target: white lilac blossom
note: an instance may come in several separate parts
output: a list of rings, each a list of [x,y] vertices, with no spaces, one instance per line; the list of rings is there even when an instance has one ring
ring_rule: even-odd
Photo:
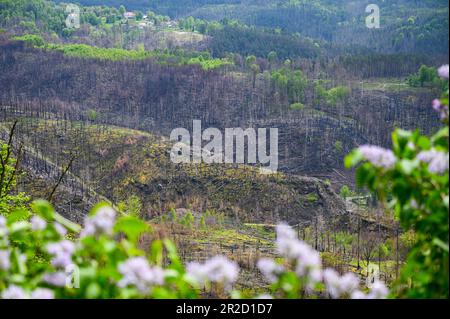
[[[305,276],[309,275],[313,271],[319,271],[321,268],[321,258],[319,253],[313,249],[308,245],[300,241],[300,247],[299,254],[297,260],[296,272],[298,276]],[[319,276],[319,274],[317,273],[314,275]]]
[[[327,291],[332,298],[339,298],[345,295],[352,295],[352,293],[356,291],[359,285],[359,281],[356,275],[351,273],[347,273],[342,276],[339,275],[335,270],[331,269],[327,269],[323,272],[323,276]]]
[[[268,300],[270,300],[274,298],[271,295],[267,294],[260,294],[262,295],[258,295],[255,299]]]
[[[431,151],[424,151],[420,153],[417,155],[417,159],[422,162],[427,163],[429,164],[428,168],[430,172],[438,174],[442,174],[448,171],[449,163],[449,155],[450,154],[439,151],[433,150],[429,150]]]
[[[448,80],[449,78],[449,65],[447,65],[449,64],[441,66],[438,70],[438,73],[440,77]]]
[[[306,276],[310,273],[314,272],[314,276],[312,277],[312,281],[321,277],[321,261],[320,254],[309,246],[309,245],[297,239],[294,230],[289,226],[285,224],[281,224],[276,227],[277,233],[276,246],[279,254],[285,257],[296,261],[296,272],[298,276]]]
[[[276,244],[277,252],[284,257],[291,259],[297,259],[302,253],[302,251],[307,249],[306,245],[298,240],[296,235],[293,229],[288,225],[283,223],[276,226]]]
[[[357,290],[353,291],[351,295],[351,299],[385,299],[388,295],[389,292],[387,287],[380,281],[375,281],[373,284],[371,289],[369,293],[367,294],[359,290]]]
[[[30,221],[31,223],[31,229],[34,231],[38,231],[43,230],[45,229],[47,225],[46,221],[38,216],[33,216]]]
[[[375,166],[388,169],[393,167],[397,161],[395,155],[391,150],[385,149],[381,147],[370,145],[364,145],[358,148],[364,157]]]
[[[72,255],[75,250],[75,244],[67,240],[65,240],[60,242],[47,245],[47,250],[49,254],[53,255],[51,262],[54,267],[60,267],[64,268],[68,266],[72,263]]]
[[[21,288],[17,286],[13,285],[12,285],[3,291],[1,295],[2,299],[28,299],[29,297],[25,291]]]
[[[281,223],[276,226],[276,232],[277,238],[288,239],[296,239],[297,237],[294,231],[288,224],[284,223]]]
[[[112,235],[115,223],[116,213],[112,208],[108,207],[103,207],[93,216],[88,216],[86,219],[84,228],[80,235],[82,237],[100,235],[104,234],[107,235]]]
[[[305,244],[301,243],[300,241],[296,239],[282,238],[277,238],[276,243],[277,252],[282,256],[292,260],[296,260],[302,254],[302,250],[305,250]]]
[[[359,285],[359,281],[358,277],[355,274],[351,273],[347,273],[340,277],[340,287],[341,291],[350,294],[357,289],[358,289]]]
[[[31,295],[31,299],[39,299],[46,300],[53,299],[55,298],[54,293],[52,290],[45,288],[38,288],[32,292]]]
[[[67,231],[65,227],[60,224],[56,222],[53,225],[56,231],[61,237],[65,237],[67,233]]]
[[[48,284],[58,287],[63,287],[66,285],[67,281],[67,274],[64,272],[61,271],[53,273],[44,275],[43,280]]]
[[[239,272],[239,267],[235,262],[231,261],[225,257],[221,256],[215,256],[207,261],[204,265],[207,271],[209,280],[215,282],[233,283],[237,280]]]
[[[267,258],[262,258],[257,262],[257,266],[266,279],[271,283],[272,283],[276,282],[279,275],[285,270],[283,266],[276,263],[273,259]]]
[[[188,277],[189,277],[196,281],[199,285],[204,285],[207,280],[211,282],[221,282],[229,285],[233,283],[237,280],[239,273],[239,267],[235,262],[231,261],[225,257],[221,256],[216,256],[201,264],[196,262],[188,263],[186,269]]]
[[[188,276],[189,277],[197,283],[202,286],[203,286],[208,279],[208,275],[204,268],[204,265],[197,262],[191,262],[186,265],[186,272]]]
[[[0,271],[5,271],[9,270],[10,266],[10,252],[7,250],[0,250]]]
[[[372,285],[371,289],[368,295],[367,296],[368,299],[385,299],[388,295],[389,291],[388,289],[383,282],[379,281],[375,281]]]
[[[323,273],[323,279],[326,286],[327,291],[333,299],[334,298],[339,298],[340,296],[340,279],[339,275],[335,270],[331,269],[325,269]]]
[[[129,259],[123,263],[119,265],[119,271],[123,277],[119,283],[119,287],[135,286],[141,293],[148,293],[151,287],[156,285],[160,285],[164,284],[165,273],[164,270],[159,267],[151,267],[148,262],[144,257],[135,257]]]

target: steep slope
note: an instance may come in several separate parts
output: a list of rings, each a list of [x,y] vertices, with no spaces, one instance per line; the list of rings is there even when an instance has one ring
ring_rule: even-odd
[[[134,194],[141,198],[143,205],[142,214],[148,219],[164,214],[172,208],[191,208],[197,211],[215,210],[223,213],[238,222],[261,222],[272,223],[283,220],[293,223],[310,221],[318,215],[330,220],[335,216],[345,215],[344,203],[331,189],[329,185],[317,179],[297,176],[288,176],[281,173],[269,176],[261,175],[257,169],[245,166],[217,165],[173,164],[170,160],[171,144],[165,139],[151,134],[122,128],[56,120],[36,120],[21,118],[17,138],[28,148],[23,163],[24,169],[32,175],[48,181],[54,181],[60,174],[60,167],[65,167],[74,154],[75,159],[68,175],[63,181],[60,192],[55,195],[55,200],[65,214],[75,220],[81,220],[84,211],[77,211],[79,205],[68,205],[73,202],[85,201],[85,211],[96,200],[107,198],[116,204]],[[33,195],[42,196],[46,192],[32,184],[19,183],[22,188]],[[2,126],[6,127],[8,122],[3,122]]]
[[[333,176],[335,170],[343,171],[343,156],[357,145],[368,143],[388,146],[391,130],[398,126],[407,129],[417,126],[430,133],[438,124],[437,117],[429,105],[436,93],[429,89],[417,89],[399,86],[392,88],[379,86],[366,80],[330,79],[329,82],[340,83],[349,89],[348,97],[332,105],[318,98],[312,80],[305,92],[305,107],[300,110],[292,110],[285,90],[277,90],[267,78],[267,72],[257,76],[253,87],[251,75],[236,75],[232,72],[206,71],[195,65],[181,66],[160,65],[151,60],[118,62],[66,57],[59,53],[29,49],[18,43],[6,42],[0,49],[0,65],[4,71],[0,75],[0,105],[13,106],[15,110],[31,116],[48,113],[61,118],[73,120],[88,120],[88,110],[96,110],[98,123],[116,125],[169,135],[172,129],[179,127],[191,128],[193,120],[201,120],[204,127],[216,127],[220,129],[228,127],[278,127],[280,131],[280,170],[303,175]],[[302,69],[314,76],[315,63],[305,64]],[[331,61],[326,68],[343,68]]]

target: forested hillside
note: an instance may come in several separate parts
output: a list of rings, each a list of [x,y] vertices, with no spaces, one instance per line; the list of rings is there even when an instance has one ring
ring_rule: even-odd
[[[276,32],[298,33],[305,36],[327,41],[335,48],[348,51],[358,49],[368,48],[382,52],[413,52],[430,53],[448,52],[448,2],[443,0],[417,1],[411,1],[401,0],[384,2],[380,5],[382,30],[375,32],[366,32],[364,22],[367,15],[365,11],[366,6],[372,2],[368,1],[332,0],[296,1],[244,0],[240,1],[232,0],[227,1],[213,0],[197,1],[183,0],[153,1],[128,1],[125,5],[131,9],[145,10],[150,9],[158,13],[170,16],[174,18],[186,18],[191,16],[195,18],[210,21],[217,21],[225,19],[236,19],[245,24],[279,30]],[[86,5],[96,5],[100,3],[110,5],[120,6],[121,1],[96,1],[89,0],[80,2]]]
[[[368,0],[78,0],[79,5],[68,21],[67,1],[27,0],[0,0],[0,298],[44,296],[63,298],[277,298],[448,298],[448,0],[413,1],[389,0],[380,2],[380,29],[366,26]],[[169,138],[176,129],[194,132],[195,121],[226,138],[227,129],[245,132],[241,139],[231,136],[231,156],[222,163],[203,163],[205,155],[215,155],[228,147],[200,150],[200,163],[196,162],[197,151],[208,141],[201,132],[198,146],[193,133],[188,163],[172,160],[179,141]],[[278,160],[275,170],[252,160],[252,132],[276,128],[276,149],[272,141],[264,143]],[[72,290],[60,283],[66,262],[80,268],[82,289]],[[25,268],[12,258],[21,253],[30,257]],[[145,273],[137,279],[131,275],[134,266]],[[239,140],[245,153],[239,162]],[[261,154],[258,135],[258,159]]]

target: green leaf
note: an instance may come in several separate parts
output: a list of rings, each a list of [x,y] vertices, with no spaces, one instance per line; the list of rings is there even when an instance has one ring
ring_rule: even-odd
[[[150,257],[153,262],[157,265],[161,265],[163,260],[163,244],[161,240],[155,240],[154,242],[153,240],[150,250]]]
[[[129,216],[123,216],[117,220],[115,227],[115,231],[124,233],[131,242],[135,243],[140,235],[150,230],[150,226],[145,222],[135,217]]]
[[[56,221],[65,227],[65,228],[74,233],[79,233],[81,230],[81,226],[75,223],[74,223],[55,212],[54,217],[55,221]]]
[[[19,209],[12,212],[12,213],[8,215],[7,220],[8,224],[11,224],[18,221],[23,221],[29,218],[30,214],[26,209]]]
[[[344,163],[346,168],[348,169],[353,167],[360,163],[364,158],[363,154],[358,150],[355,150],[345,157]]]
[[[419,161],[417,160],[410,160],[404,159],[399,162],[399,166],[402,172],[407,175],[411,175],[411,174],[419,165]]]
[[[433,244],[441,248],[446,252],[448,253],[449,251],[449,245],[448,243],[444,243],[443,241],[438,238],[434,238],[433,240]]]
[[[44,200],[35,200],[31,205],[32,211],[43,218],[48,221],[53,221],[55,212],[53,208],[50,203]]]

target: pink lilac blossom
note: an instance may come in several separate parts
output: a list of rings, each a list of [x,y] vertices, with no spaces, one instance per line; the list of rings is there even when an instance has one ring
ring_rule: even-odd
[[[450,154],[439,151],[433,150],[429,150],[431,151],[424,151],[418,154],[416,158],[420,161],[429,164],[428,168],[430,172],[438,174],[444,174],[447,170],[448,172],[449,162],[449,155]]]
[[[385,149],[377,146],[369,145],[364,145],[358,148],[364,157],[375,166],[388,169],[393,167],[397,160],[394,154],[391,150]]]
[[[28,299],[29,297],[25,291],[21,288],[17,286],[13,285],[10,286],[2,292],[2,296],[1,294],[2,299]]]
[[[64,287],[66,284],[67,274],[64,272],[60,271],[53,273],[44,275],[43,280],[48,284],[58,287]]]
[[[116,217],[116,212],[112,208],[108,207],[103,207],[93,216],[87,217],[85,221],[85,225],[80,235],[83,239],[83,237],[99,235],[112,235]]]
[[[71,241],[65,240],[60,242],[47,245],[47,250],[49,254],[53,255],[53,258],[51,262],[54,267],[59,267],[64,268],[72,263],[72,255],[75,250],[75,245]]]
[[[118,282],[119,287],[135,286],[141,293],[148,293],[152,286],[164,284],[165,274],[164,270],[159,267],[151,267],[148,262],[144,257],[135,257],[129,259],[123,263],[119,265],[119,271],[123,277],[119,283]]]
[[[55,298],[54,293],[52,290],[44,288],[38,288],[32,292],[31,295],[31,299],[35,299],[48,300],[53,299]]]
[[[0,250],[0,271],[6,271],[10,269],[10,252],[7,250]]]
[[[6,236],[8,234],[8,230],[6,220],[3,216],[0,216],[0,237]]]
[[[448,80],[449,78],[449,65],[447,65],[449,64],[441,66],[438,70],[438,73],[440,77]]]
[[[38,216],[33,216],[30,221],[31,223],[31,229],[34,231],[38,231],[43,230],[45,229],[47,225],[46,221],[41,218]]]
[[[434,99],[432,105],[433,109],[438,113],[439,113],[441,120],[448,118],[449,114],[449,109],[447,105],[442,104],[440,100],[438,99]]]

